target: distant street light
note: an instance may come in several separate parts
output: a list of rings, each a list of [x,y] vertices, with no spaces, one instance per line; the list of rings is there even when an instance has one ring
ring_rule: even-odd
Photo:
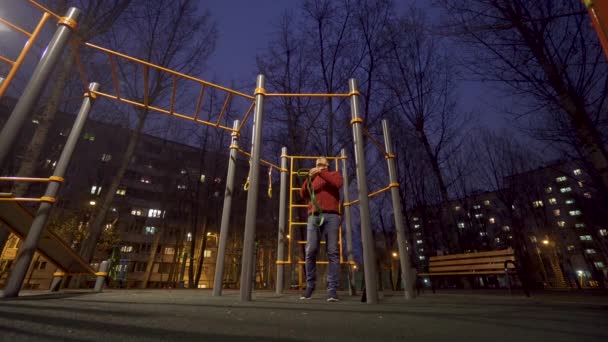
[[[541,242],[545,245],[548,245],[549,244],[549,240],[544,240]]]

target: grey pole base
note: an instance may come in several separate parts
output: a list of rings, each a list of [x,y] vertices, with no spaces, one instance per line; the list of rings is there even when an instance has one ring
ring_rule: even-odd
[[[109,263],[107,260],[103,260],[105,261],[102,261],[99,268],[99,272],[102,273],[106,273],[105,275],[98,275],[96,279],[95,287],[94,288],[94,292],[102,292],[103,289],[105,284],[105,279],[107,276],[108,268],[109,270]]]
[[[62,276],[54,276],[50,287],[50,292],[58,292],[61,287],[61,285],[63,278]]]

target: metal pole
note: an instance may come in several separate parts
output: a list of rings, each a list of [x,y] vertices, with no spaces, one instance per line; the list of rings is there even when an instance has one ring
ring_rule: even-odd
[[[57,292],[60,288],[62,286],[60,286],[64,276],[64,273],[60,271],[57,269],[53,276],[52,282],[50,287],[50,291],[53,292]]]
[[[20,290],[26,273],[38,244],[42,232],[46,223],[60,186],[60,182],[56,181],[51,181],[48,185],[43,199],[47,200],[41,203],[32,223],[31,227],[20,249],[16,260],[14,269],[11,273],[4,289],[3,297],[17,297]],[[63,179],[65,173],[85,123],[93,102],[93,98],[89,97],[89,93],[85,93],[84,99],[56,166],[52,178]],[[88,90],[95,91],[99,88],[99,83],[91,83]]]
[[[366,166],[364,150],[364,145],[362,129],[363,121],[360,116],[359,94],[356,80],[351,78],[349,81],[349,92],[351,95],[351,106],[352,118],[351,123],[353,132],[356,172],[359,194],[360,220],[361,237],[363,250],[363,255],[364,271],[366,294],[366,300],[368,304],[374,304],[378,303],[376,262],[374,244],[369,211],[368,190],[366,174]]]
[[[229,231],[231,207],[234,191],[234,184],[236,165],[236,161],[238,150],[238,139],[239,133],[236,131],[240,124],[240,120],[235,120],[233,124],[233,129],[230,149],[225,194],[222,213],[221,224],[218,246],[218,251],[215,270],[213,290],[212,295],[215,296],[222,296],[223,281],[225,264],[225,254]]]
[[[345,227],[346,249],[347,260],[349,264],[347,270],[349,286],[349,295],[356,295],[356,290],[353,284],[352,276],[354,275],[351,268],[354,261],[352,231],[352,222],[351,205],[347,206],[344,206],[344,223]],[[344,203],[350,203],[349,184],[345,149],[341,149],[343,186],[343,199]]]
[[[94,288],[94,292],[102,292],[105,282],[105,278],[109,275],[107,274],[110,264],[109,266],[109,261],[105,260],[103,261],[102,261],[99,267],[99,271],[97,272],[101,273],[97,276],[96,281]]]
[[[389,128],[387,120],[382,120],[382,126],[386,153],[388,154],[387,159],[389,178],[395,225],[397,236],[397,241],[401,271],[402,281],[404,288],[404,295],[406,299],[411,299],[415,297],[414,286],[415,278],[412,278],[410,254],[409,255],[410,248],[405,232],[402,213],[402,206],[399,191],[399,185],[398,181],[392,142]]]
[[[240,284],[240,301],[251,301],[252,284],[253,276],[255,235],[259,184],[259,170],[261,143],[262,124],[263,102],[265,94],[264,86],[265,80],[264,75],[258,75],[256,83],[254,116],[251,154],[250,177],[250,185],[247,196],[247,203],[242,258]]]
[[[285,233],[287,217],[286,207],[288,186],[287,151],[287,147],[282,147],[281,152],[281,166],[280,185],[279,208],[278,245],[277,248],[277,259],[280,263],[285,261],[285,242],[290,242]],[[276,294],[283,294],[284,278],[284,264],[282,263],[277,264],[276,289]]]
[[[79,17],[80,13],[79,9],[71,7],[63,19],[59,21],[59,26],[40,60],[10,116],[0,132],[0,169],[5,165],[6,158],[14,143],[22,127],[28,116],[32,113],[45,85],[46,85],[52,71],[57,62],[62,56],[64,48],[67,43]]]

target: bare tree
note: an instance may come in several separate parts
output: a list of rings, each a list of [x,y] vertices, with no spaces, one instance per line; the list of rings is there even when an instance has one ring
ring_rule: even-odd
[[[200,67],[213,50],[216,38],[215,25],[208,12],[198,13],[196,3],[190,0],[172,1],[158,0],[153,2],[147,1],[130,8],[121,30],[114,30],[112,40],[118,47],[128,41],[136,40],[135,44],[131,43],[132,53],[147,61],[187,74],[200,71]],[[82,257],[88,261],[92,259],[100,232],[117,189],[131,159],[140,136],[150,112],[147,108],[137,109],[137,120],[118,171],[104,196],[98,212],[91,221],[89,234],[81,250]],[[147,92],[147,98],[150,104],[160,101],[168,101],[166,96],[171,86],[171,75],[158,69],[153,69],[150,74]],[[119,63],[120,74],[127,94],[131,97],[143,101],[142,78],[134,71],[138,66],[126,63]]]
[[[459,38],[471,52],[467,61],[471,69],[483,79],[496,82],[507,87],[513,96],[526,100],[516,112],[519,118],[527,118],[534,124],[539,138],[568,144],[573,151],[578,151],[589,166],[588,170],[603,195],[604,199],[608,198],[608,155],[602,134],[606,124],[606,98],[608,94],[608,70],[600,44],[590,24],[581,1],[483,0],[438,0],[450,14],[444,32]]]

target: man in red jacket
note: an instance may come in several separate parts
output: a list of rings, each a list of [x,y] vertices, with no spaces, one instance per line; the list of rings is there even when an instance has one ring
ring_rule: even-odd
[[[306,277],[307,285],[304,293],[299,299],[310,299],[316,285],[316,262],[321,238],[325,237],[329,264],[327,278],[328,301],[339,301],[337,294],[339,270],[339,246],[338,242],[339,236],[340,214],[339,209],[340,195],[339,191],[343,183],[343,178],[339,172],[328,171],[328,160],[323,157],[316,160],[316,167],[309,171],[310,177],[305,180],[299,194],[308,201],[307,241],[306,246]]]

